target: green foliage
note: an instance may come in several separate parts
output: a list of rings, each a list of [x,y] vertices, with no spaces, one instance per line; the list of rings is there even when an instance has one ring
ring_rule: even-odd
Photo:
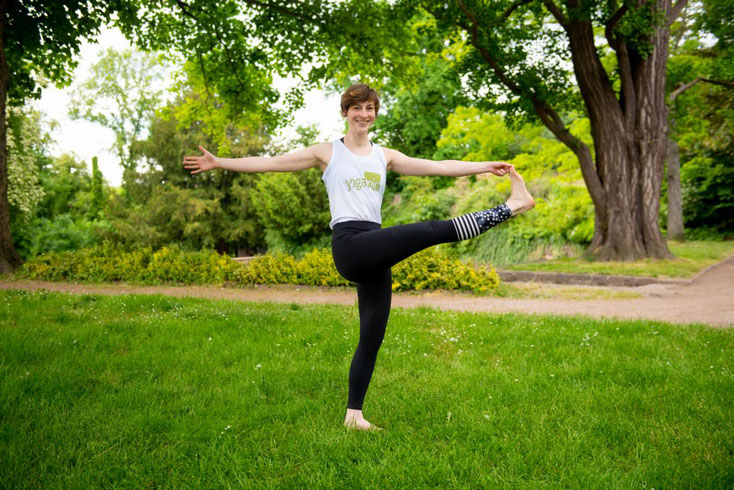
[[[434,55],[419,56],[421,66],[421,77],[418,83],[406,83],[396,76],[394,84],[387,85],[381,94],[384,108],[376,121],[375,134],[376,139],[385,141],[385,145],[411,156],[421,158],[431,158],[442,130],[446,127],[448,117],[456,107],[468,101],[461,91],[461,83],[456,73],[444,58]]]
[[[421,290],[426,289],[469,290],[480,294],[488,292],[499,285],[499,277],[493,267],[478,267],[449,257],[435,248],[430,248],[410,257],[392,268],[393,291]],[[329,249],[314,249],[298,260],[287,254],[279,253],[257,257],[250,262],[242,274],[242,281],[246,284],[277,284],[286,283],[319,286],[344,286],[352,284],[341,276],[335,268]]]
[[[262,126],[247,126],[242,118],[235,121],[204,117],[206,113],[217,114],[217,108],[225,102],[213,97],[194,104],[196,86],[178,86],[184,93],[156,113],[151,123],[148,137],[139,147],[148,164],[146,171],[136,175],[138,193],[133,202],[121,197],[112,198],[107,210],[114,227],[106,237],[132,247],[150,246],[156,248],[175,242],[190,250],[215,247],[218,251],[236,254],[241,250],[251,254],[264,249],[264,232],[249,198],[256,181],[256,175],[221,171],[192,175],[181,165],[184,155],[197,154],[199,144],[221,156],[246,156],[263,153],[266,140]],[[198,110],[203,119],[197,121],[188,111]]]
[[[478,109],[459,107],[448,119],[448,123],[437,144],[436,158],[464,159],[472,161],[505,160],[515,165],[523,176],[536,201],[536,208],[531,212],[514,218],[477,238],[448,246],[454,253],[483,262],[502,264],[574,254],[591,241],[594,229],[594,217],[592,203],[584,185],[575,155],[541,127],[527,124],[514,131],[508,128],[499,116],[481,113]],[[431,219],[443,219],[493,207],[506,200],[509,195],[510,184],[508,179],[499,179],[491,175],[477,179],[458,179],[451,188],[435,190],[428,179],[403,176],[404,189],[400,196],[385,204],[383,211],[388,225]],[[570,125],[570,130],[590,144],[589,124],[587,119],[577,118]]]
[[[113,225],[104,236],[108,239],[121,243],[128,247],[150,246],[156,248],[169,244],[177,243],[188,250],[194,250],[202,248],[216,248],[222,251],[232,249],[236,253],[239,246],[246,247],[248,236],[257,236],[263,232],[256,225],[237,217],[236,213],[241,209],[244,214],[249,205],[239,200],[232,190],[226,194],[217,185],[201,186],[191,189],[171,185],[159,187],[145,203],[128,203],[126,199],[118,195],[108,205],[109,218]],[[244,184],[239,178],[233,189],[241,189]]]
[[[89,205],[86,217],[89,219],[94,219],[100,217],[106,201],[106,195],[104,191],[104,179],[102,173],[99,169],[98,163],[98,159],[95,155],[92,159],[93,168],[92,172],[91,193]]]
[[[42,124],[40,112],[32,111],[24,111],[11,107],[7,114],[7,159],[8,199],[10,207],[11,228],[27,223],[37,212],[44,198],[44,188],[41,182],[41,175],[44,169],[51,164],[51,158],[48,154],[48,147],[51,141],[49,134]]]
[[[10,82],[8,88],[8,99],[12,105],[22,105],[27,97],[40,98],[40,87],[48,81],[61,85],[67,85],[78,62],[77,57],[82,40],[93,41],[99,33],[99,29],[110,19],[114,12],[126,8],[122,2],[115,0],[89,0],[80,5],[79,0],[57,0],[52,2],[14,1],[8,2],[5,8],[3,45],[10,75]]]
[[[11,206],[11,227],[14,244],[22,258],[26,258],[38,253],[67,250],[94,245],[109,226],[103,219],[102,205],[106,199],[104,181],[98,169],[95,185],[89,175],[85,164],[76,160],[74,156],[66,155],[56,158],[50,157],[47,150],[52,141],[43,127],[39,114],[34,112],[23,113],[16,109],[9,109],[9,124],[8,158],[9,166],[9,199]],[[93,202],[95,191],[97,204]]]
[[[701,28],[715,36],[717,42],[714,47],[715,55],[717,59],[714,70],[712,74],[715,79],[734,81],[734,6],[729,0],[704,0],[702,3],[704,7],[699,20]]]
[[[57,158],[54,158],[47,167],[43,168],[41,174],[41,184],[45,193],[37,211],[37,216],[50,219],[62,214],[70,214],[76,217],[83,217],[88,209],[92,179],[89,174],[86,164],[77,160],[73,155],[65,154]]]
[[[314,168],[295,173],[275,172],[260,174],[250,195],[251,203],[260,220],[275,237],[281,238],[283,242],[291,247],[312,242],[330,234],[328,226],[330,219],[328,197],[319,169]],[[279,241],[271,239],[270,248]]]
[[[160,85],[164,78],[165,67],[162,63],[161,57],[150,53],[142,53],[130,50],[119,52],[109,47],[92,66],[90,76],[75,87],[71,95],[70,116],[74,119],[84,119],[101,125],[112,130],[116,136],[112,149],[116,154],[123,169],[123,180],[128,192],[136,193],[133,187],[136,170],[140,156],[140,141],[146,131],[154,111],[161,103],[163,91]]]
[[[196,132],[209,150],[216,149],[218,157],[241,156],[251,154],[253,148],[259,148],[268,140],[271,133],[284,116],[269,107],[270,98],[256,99],[254,94],[244,94],[248,99],[246,111],[236,109],[237,102],[230,100],[225,93],[213,92],[210,79],[201,73],[202,66],[189,60],[177,75],[177,80],[171,90],[177,95],[176,100],[163,108],[153,124],[175,121],[175,130],[190,134]],[[258,76],[265,79],[259,83],[273,83],[264,73]],[[149,138],[147,152],[156,151],[149,146],[157,142]],[[241,67],[246,71],[252,71],[253,67]],[[272,120],[276,112],[278,119]],[[268,92],[274,90],[268,86]]]
[[[438,159],[464,159],[468,161],[476,161],[490,154],[494,159],[503,161],[510,160],[520,153],[521,145],[528,136],[508,128],[499,114],[482,113],[478,108],[460,106],[448,118],[448,124],[437,142],[433,158]]]
[[[730,154],[715,153],[710,157],[695,157],[688,161],[681,169],[681,175],[684,209],[684,223],[691,228],[699,227],[722,233],[734,233],[734,157]]]
[[[567,69],[568,50],[564,29],[549,28],[548,12],[537,2],[514,3],[508,0],[490,3],[470,2],[464,3],[478,22],[477,40],[489,52],[499,69],[515,88],[511,90],[503,84],[501,77],[489,64],[483,54],[469,45],[456,61],[456,69],[473,99],[484,108],[504,112],[510,120],[521,120],[537,118],[530,94],[547,103],[560,113],[581,109],[579,93],[571,82],[573,74]],[[436,19],[435,28],[444,39],[449,48],[457,44],[463,47],[468,44],[467,34],[462,27],[470,24],[460,3],[432,0],[420,5]],[[567,15],[579,16],[588,3],[581,8]]]
[[[723,237],[734,232],[734,158],[734,138],[731,129],[734,124],[734,93],[730,87],[734,82],[734,74],[731,70],[732,61],[730,22],[721,23],[728,9],[716,1],[705,1],[703,11],[695,11],[691,18],[684,19],[690,24],[702,26],[687,33],[684,22],[676,27],[681,31],[676,34],[680,41],[674,48],[668,64],[668,92],[678,89],[677,95],[670,108],[671,136],[678,144],[680,150],[681,172],[681,185],[683,197],[683,215],[687,237]],[[703,40],[706,29],[717,37],[715,46]],[[707,79],[690,86],[691,81],[702,78]],[[681,93],[682,86],[690,87]]]
[[[452,209],[457,199],[456,192],[452,187],[435,190],[432,181],[424,177],[408,176],[400,176],[403,187],[402,192],[383,205],[383,216],[385,226],[430,220],[441,220],[450,218]]]
[[[499,277],[494,267],[477,267],[456,259],[448,259],[445,254],[432,247],[412,256],[393,267],[393,291],[408,290],[437,289],[460,290],[470,290],[476,293],[486,293],[499,286]]]
[[[56,215],[51,219],[43,217],[37,217],[14,230],[14,235],[19,251],[24,258],[28,258],[38,254],[53,252],[68,251],[91,246],[101,241],[101,237],[109,232],[110,224],[103,220],[93,220],[67,213]]]
[[[105,242],[101,245],[67,252],[51,252],[33,257],[24,264],[18,275],[26,278],[59,281],[124,281],[147,284],[169,283],[254,285],[259,284],[299,284],[317,286],[346,286],[352,284],[338,274],[329,249],[315,249],[305,254],[301,259],[282,253],[259,256],[243,266],[225,255],[220,255],[211,249],[188,253],[176,245],[161,248],[155,251],[150,246],[127,251],[117,243]],[[399,291],[438,288],[456,290],[469,290],[479,293],[485,293],[499,286],[499,278],[494,268],[478,267],[453,259],[434,249],[427,249],[413,256],[393,268],[393,291]]]
[[[504,268],[517,264],[538,261],[542,261],[562,257],[577,257],[582,253],[585,247],[577,243],[567,241],[557,236],[532,236],[526,239],[505,223],[474,239],[458,243],[452,247],[460,257],[467,257],[481,263],[491,263]]]
[[[107,241],[100,245],[68,252],[53,252],[37,256],[27,261],[19,272],[19,276],[33,279],[89,281],[123,281],[152,284],[158,284],[170,282],[189,284],[203,284],[235,281],[241,266],[226,256],[222,256],[213,251],[185,252],[178,246],[164,247],[154,252],[150,247],[136,249],[129,252],[119,245]]]
[[[335,80],[337,85],[345,85],[345,72],[352,76],[363,74],[382,78],[401,67],[386,53],[400,53],[405,47],[403,15],[396,16],[388,3],[356,0],[345,2],[326,2],[311,0],[278,5],[245,3],[229,0],[214,3],[196,1],[185,3],[172,0],[158,2],[130,2],[131,8],[121,14],[118,24],[125,34],[144,49],[182,53],[207,87],[206,96],[215,96],[225,101],[225,117],[233,119],[244,113],[253,112],[263,114],[265,126],[275,127],[288,117],[273,107],[279,96],[272,83],[272,74],[290,74],[303,78],[302,67],[309,63],[310,71],[305,78],[305,83],[293,89],[285,98],[290,108],[297,108],[301,103],[304,89],[327,80]]]

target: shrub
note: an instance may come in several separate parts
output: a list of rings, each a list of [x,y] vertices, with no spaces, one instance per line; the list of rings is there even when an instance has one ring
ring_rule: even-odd
[[[455,259],[449,259],[443,252],[439,252],[434,248],[429,248],[406,259],[392,268],[394,291],[433,289],[470,290],[479,293],[486,293],[495,288],[499,285],[499,277],[494,267],[476,267],[468,263]]]
[[[330,250],[321,248],[310,251],[300,260],[283,253],[259,256],[246,265],[240,264],[225,255],[220,255],[214,251],[186,252],[177,246],[164,247],[154,252],[149,246],[127,252],[121,246],[106,242],[94,247],[68,252],[53,252],[33,257],[18,271],[18,276],[34,279],[98,282],[103,281],[123,281],[146,284],[159,284],[163,283],[252,285],[259,284],[297,284],[319,286],[347,286],[352,284],[337,273]],[[497,287],[500,279],[493,267],[480,267],[448,257],[444,252],[432,247],[413,256],[393,267],[393,291],[430,289],[469,290],[479,293],[485,293]]]

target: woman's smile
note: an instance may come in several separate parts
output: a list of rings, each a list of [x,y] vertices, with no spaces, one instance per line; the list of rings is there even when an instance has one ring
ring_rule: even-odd
[[[364,129],[368,129],[374,122],[376,110],[374,105],[370,102],[365,104],[356,104],[349,107],[347,117],[351,125],[356,128]]]

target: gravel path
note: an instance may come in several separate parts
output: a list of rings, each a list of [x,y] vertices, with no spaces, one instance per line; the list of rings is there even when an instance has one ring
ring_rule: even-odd
[[[392,306],[408,308],[426,306],[449,310],[501,313],[509,312],[566,315],[586,315],[597,318],[609,317],[635,319],[646,319],[677,323],[703,323],[721,327],[734,327],[734,256],[714,267],[688,285],[653,284],[630,289],[643,294],[639,299],[603,299],[581,300],[551,299],[527,299],[480,297],[465,293],[438,291],[415,293],[394,293]],[[307,304],[314,303],[356,305],[356,291],[352,289],[284,285],[262,286],[241,289],[197,286],[138,286],[122,284],[96,285],[23,280],[13,281],[0,281],[0,289],[46,290],[83,294],[159,294],[175,296]]]

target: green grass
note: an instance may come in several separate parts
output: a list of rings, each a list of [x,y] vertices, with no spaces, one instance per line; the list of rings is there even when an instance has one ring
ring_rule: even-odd
[[[491,296],[524,299],[544,299],[567,300],[592,300],[615,299],[625,299],[642,298],[643,294],[630,288],[619,289],[608,287],[599,287],[582,285],[578,286],[560,285],[547,283],[527,282],[501,282],[499,286],[491,292]]]
[[[278,305],[147,296],[102,296],[0,291],[0,480],[5,488],[190,487],[225,488],[422,488],[548,488],[730,488],[734,482],[734,422],[732,418],[734,332],[699,325],[683,326],[641,321],[602,321],[580,318],[444,312],[428,309],[394,309],[365,406],[365,416],[388,431],[380,433],[352,432],[341,427],[345,407],[348,366],[359,333],[355,307]]]
[[[668,242],[671,252],[678,258],[671,260],[661,260],[649,259],[632,262],[597,262],[582,258],[571,259],[567,258],[542,262],[515,264],[503,268],[510,270],[520,270],[550,272],[600,274],[643,276],[666,278],[689,278],[709,266],[734,254],[734,241],[689,241],[685,242]]]

